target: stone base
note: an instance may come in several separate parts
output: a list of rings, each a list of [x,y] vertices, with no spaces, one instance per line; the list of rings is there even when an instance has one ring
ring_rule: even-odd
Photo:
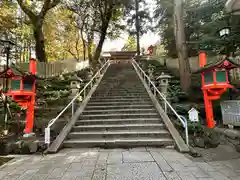
[[[215,128],[215,131],[219,132],[221,135],[221,144],[227,144],[232,146],[236,148],[236,151],[240,152],[240,131],[238,130],[223,128]]]

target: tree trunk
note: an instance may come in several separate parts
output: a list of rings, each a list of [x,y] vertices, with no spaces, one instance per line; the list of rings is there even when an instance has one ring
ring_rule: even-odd
[[[184,13],[183,4],[182,0],[175,0],[175,12],[174,16],[175,22],[175,34],[176,46],[178,54],[179,63],[180,77],[180,83],[181,87],[184,92],[189,92],[191,85],[191,71],[188,57],[186,43],[184,20],[183,17],[184,17]]]
[[[43,32],[42,27],[42,25],[38,26],[35,26],[34,29],[34,37],[36,44],[35,48],[36,52],[36,56],[39,61],[42,62],[47,62],[47,60],[45,50],[45,44]]]
[[[94,35],[92,30],[91,32],[87,34],[87,47],[88,49],[87,53],[88,51],[88,57],[89,63],[91,66],[93,58],[92,55],[92,49],[93,37]]]
[[[137,45],[137,55],[140,56],[140,30],[139,17],[138,12],[139,14],[139,1],[137,0],[135,0],[136,15],[136,31]]]
[[[90,45],[89,43],[87,47],[88,49],[88,59],[91,64],[93,58],[92,57],[92,46],[91,48],[92,44],[91,42]]]
[[[93,61],[93,68],[96,68],[97,63],[101,53],[102,49],[107,33],[107,31],[109,24],[110,21],[112,16],[112,7],[110,7],[106,16],[106,18],[107,19],[103,20],[103,24],[102,25],[100,39],[98,43],[98,45],[94,54]]]
[[[85,62],[86,59],[86,44],[85,40],[83,36],[83,29],[80,30],[81,35],[81,39],[83,44],[83,56]]]

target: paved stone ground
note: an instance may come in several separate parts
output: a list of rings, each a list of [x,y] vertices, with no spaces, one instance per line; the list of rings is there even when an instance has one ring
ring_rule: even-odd
[[[240,180],[240,159],[235,159],[224,161],[220,161],[208,162],[191,160],[186,156],[172,149],[141,148],[127,150],[123,149],[114,149],[110,150],[100,149],[64,149],[57,154],[44,156],[40,155],[24,156],[16,156],[16,158],[0,168],[0,179],[3,180],[60,180]]]

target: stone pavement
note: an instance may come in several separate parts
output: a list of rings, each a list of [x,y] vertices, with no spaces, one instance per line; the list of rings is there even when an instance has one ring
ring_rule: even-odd
[[[4,165],[0,169],[0,179],[3,180],[55,180],[240,180],[240,159],[235,159],[226,161],[202,162],[191,160],[186,156],[172,149],[145,148],[125,149],[100,149],[64,149],[57,154],[48,155],[44,156],[40,155],[24,156],[15,156],[15,159]]]

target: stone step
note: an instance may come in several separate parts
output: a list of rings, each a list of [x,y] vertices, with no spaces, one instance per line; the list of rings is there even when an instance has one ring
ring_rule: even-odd
[[[140,96],[133,95],[135,96],[131,96],[131,94],[129,95],[125,94],[127,95],[122,96],[118,95],[120,96],[111,96],[107,95],[103,96],[92,96],[91,99],[96,99],[100,100],[105,99],[148,99],[150,98],[148,94],[146,94],[142,96],[138,95]]]
[[[141,89],[145,87],[141,84],[140,80],[133,80],[137,82],[137,84],[127,84],[123,82],[122,83],[117,80],[116,79],[114,83],[114,81],[110,82],[106,82],[99,85],[98,88],[99,89],[106,89],[106,85],[108,85],[108,87],[113,88],[125,89],[139,89],[137,88]]]
[[[145,130],[143,131],[130,131],[127,130],[123,131],[97,131],[79,132],[71,132],[68,136],[69,139],[85,139],[83,140],[92,139],[99,139],[99,140],[104,138],[105,139],[111,139],[128,138],[134,138],[138,137],[138,138],[142,137],[161,138],[171,138],[171,137],[170,133],[166,130],[150,131]]]
[[[94,125],[83,125],[73,126],[72,132],[92,131],[108,131],[125,130],[133,131],[136,130],[156,130],[165,129],[164,124],[160,123],[148,124],[144,123],[146,124],[112,124]]]
[[[146,102],[144,101],[148,102],[152,100],[148,97],[149,98],[119,98],[115,99],[111,98],[110,99],[106,98],[102,99],[91,98],[89,102],[133,102],[131,101],[140,102]]]
[[[108,83],[103,86],[105,87],[100,87],[98,86],[97,90],[106,90],[110,89],[123,91],[124,90],[145,90],[145,87],[144,86],[138,87],[134,86],[130,86],[124,85],[124,87],[120,86],[115,84],[116,85],[112,84],[112,85],[109,83]]]
[[[100,92],[100,93],[98,92],[94,93],[93,97],[98,96],[140,96],[144,95],[146,96],[149,94],[146,92],[141,92],[127,93],[126,92],[124,93],[111,92],[105,91],[107,92]]]
[[[137,118],[133,118],[131,119],[106,119],[90,120],[80,120],[76,121],[76,124],[74,125],[94,125],[111,124],[143,124],[148,123],[152,124],[157,123],[161,123],[161,119],[159,118],[143,118],[145,119]]]
[[[138,113],[126,114],[122,113],[120,114],[114,113],[116,114],[102,114],[86,115],[82,115],[81,114],[80,119],[84,120],[89,119],[116,119],[120,118],[118,119],[134,118],[159,118],[159,114],[157,113]]]
[[[120,139],[98,139],[78,140],[65,140],[63,146],[66,148],[76,148],[89,147],[87,148],[94,147],[114,148],[116,147],[119,148],[141,147],[142,146],[147,147],[145,146],[162,147],[173,147],[175,143],[174,143],[173,139],[169,138],[122,138]]]
[[[91,105],[97,106],[100,105],[98,106],[111,105],[115,106],[118,105],[122,105],[129,106],[138,104],[139,105],[152,105],[152,101],[148,100],[150,101],[124,101],[126,102],[122,101],[119,101],[115,102],[117,101],[102,102],[103,101],[99,102],[93,102],[89,101],[88,105],[92,106]]]
[[[143,86],[139,87],[131,86],[124,85],[124,87],[122,87],[118,85],[105,84],[104,87],[100,87],[98,86],[97,90],[109,90],[107,89],[116,90],[122,91],[129,90],[145,90],[145,87]]]
[[[96,93],[106,93],[104,92],[115,93],[121,94],[128,93],[147,93],[147,91],[145,89],[141,90],[122,90],[112,89],[114,90],[110,89],[105,89],[107,90],[96,90],[95,94]]]
[[[140,109],[156,108],[152,105],[148,105],[135,104],[131,105],[114,105],[116,106],[110,105],[97,105],[93,106],[89,105],[86,106],[85,110],[101,110],[110,109],[108,110],[115,109],[129,109],[127,108],[134,109],[138,109],[142,108]]]
[[[90,99],[89,103],[90,102],[134,102],[132,101],[137,102],[146,102],[144,101],[148,102],[152,100],[149,98],[120,98],[116,99],[110,98],[111,99],[105,98],[103,99]]]
[[[120,88],[121,89],[126,89],[130,88],[131,89],[138,88],[142,89],[140,88],[144,88],[144,87],[141,83],[139,79],[133,80],[138,83],[131,82],[133,83],[123,83],[119,84],[119,82],[116,78],[116,80],[114,80],[110,82],[103,82],[105,81],[101,82],[101,84],[97,87],[100,89],[106,89],[106,85],[108,85],[108,86],[113,88],[116,87]]]
[[[82,114],[84,115],[99,114],[110,114],[115,113],[119,114],[120,113],[129,114],[144,113],[155,113],[156,111],[157,110],[152,108],[148,109],[132,109],[128,108],[130,109],[114,109],[98,110],[84,110]]]

